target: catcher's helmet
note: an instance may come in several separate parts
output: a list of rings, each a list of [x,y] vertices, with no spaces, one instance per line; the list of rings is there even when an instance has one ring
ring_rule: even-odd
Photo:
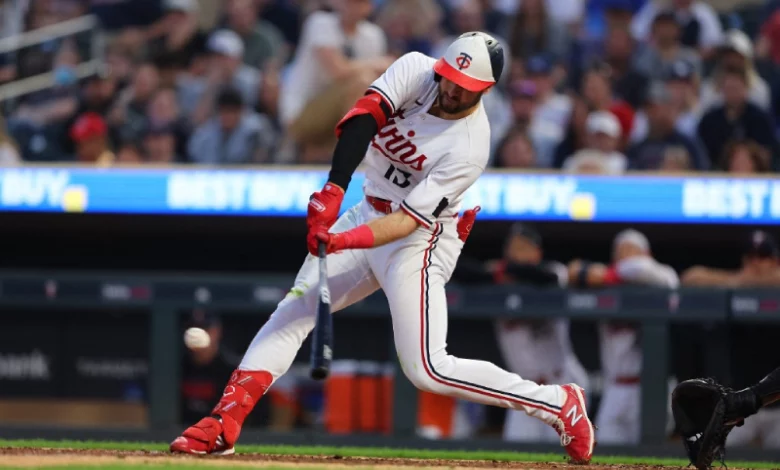
[[[496,83],[500,78],[504,65],[504,53],[503,48],[497,40],[488,34],[479,31],[465,33],[460,36],[449,46],[444,55],[434,65],[434,71],[440,76],[444,77],[465,89],[474,92],[482,91]]]

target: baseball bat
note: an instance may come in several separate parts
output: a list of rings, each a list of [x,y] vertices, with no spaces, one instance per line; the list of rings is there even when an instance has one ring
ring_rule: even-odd
[[[318,244],[319,269],[318,292],[318,301],[315,325],[312,339],[311,362],[311,377],[316,380],[324,380],[329,374],[333,353],[333,331],[330,294],[328,284],[326,257],[326,246],[323,242]]]

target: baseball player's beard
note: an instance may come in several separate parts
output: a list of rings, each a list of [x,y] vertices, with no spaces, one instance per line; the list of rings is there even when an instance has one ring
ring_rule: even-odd
[[[479,93],[471,102],[466,103],[459,101],[454,101],[450,98],[446,97],[446,93],[439,91],[438,100],[437,98],[439,109],[442,111],[449,114],[456,114],[469,109],[477,104],[481,98],[483,93]]]

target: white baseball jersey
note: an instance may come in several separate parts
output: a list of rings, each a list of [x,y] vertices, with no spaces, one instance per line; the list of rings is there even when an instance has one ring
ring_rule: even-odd
[[[481,102],[476,110],[467,117],[456,120],[445,120],[426,113],[438,96],[438,85],[434,80],[433,64],[435,59],[413,51],[398,58],[369,88],[380,94],[392,110],[393,116],[371,141],[364,160],[366,179],[364,186],[364,194],[393,201],[422,225],[430,229],[437,219],[451,218],[459,212],[463,193],[471,186],[484,171],[489,159],[490,149],[490,131],[487,115]]]
[[[328,255],[327,273],[333,313],[360,301],[381,288],[387,298],[393,325],[395,347],[401,369],[413,384],[424,390],[478,403],[520,410],[548,425],[559,423],[567,397],[566,392],[558,385],[541,385],[487,362],[459,358],[446,353],[448,318],[445,285],[450,278],[464,244],[453,229],[463,194],[483,172],[488,161],[490,133],[486,114],[481,103],[473,114],[458,120],[444,120],[426,113],[437,97],[438,84],[434,80],[434,59],[418,53],[409,53],[400,58],[370,87],[390,105],[393,116],[378,132],[369,146],[364,161],[366,176],[364,187],[366,195],[390,200],[395,211],[400,207],[425,228],[414,231],[406,237],[368,250],[348,250]],[[288,370],[303,342],[314,326],[318,298],[319,262],[316,256],[308,255],[296,277],[295,285],[255,337],[239,367],[243,370],[268,371],[275,380]],[[331,233],[341,233],[386,215],[362,200],[341,215],[330,229]]]

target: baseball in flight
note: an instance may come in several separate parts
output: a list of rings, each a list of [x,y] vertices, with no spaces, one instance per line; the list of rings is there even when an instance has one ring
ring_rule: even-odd
[[[204,329],[195,327],[191,327],[186,330],[184,336],[184,341],[186,346],[193,349],[200,348],[207,348],[210,344],[210,337],[208,333]]]

